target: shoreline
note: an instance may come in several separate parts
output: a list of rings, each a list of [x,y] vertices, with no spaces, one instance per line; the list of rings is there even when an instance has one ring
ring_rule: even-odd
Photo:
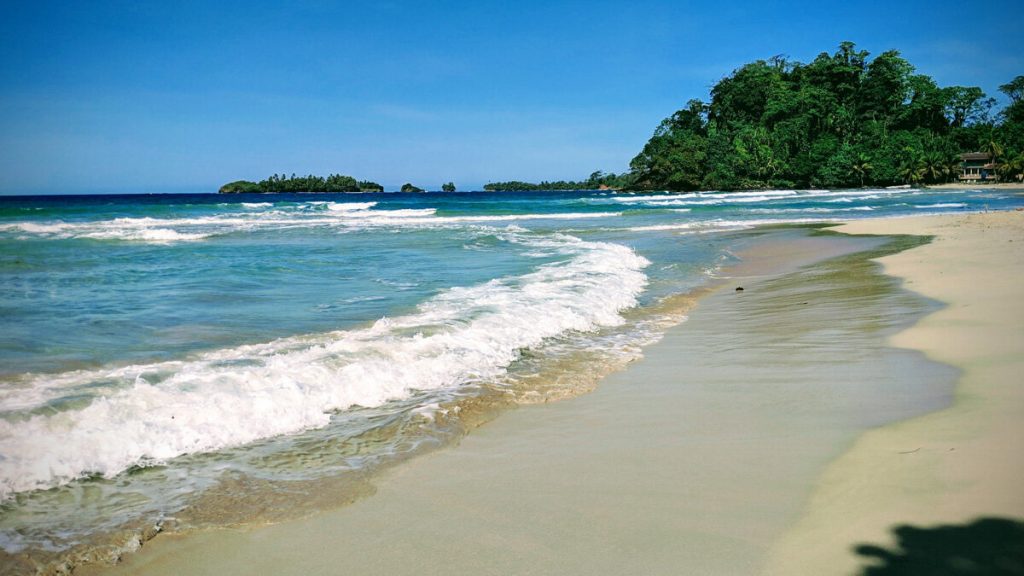
[[[1024,182],[965,182],[961,183],[951,183],[923,185],[922,187],[928,189],[947,189],[956,190],[979,189],[992,189],[1019,190],[1024,189]]]
[[[751,573],[779,532],[792,523],[821,468],[838,456],[866,428],[935,409],[948,403],[953,373],[913,353],[884,346],[884,336],[930,310],[930,304],[899,289],[897,283],[877,273],[865,254],[873,240],[836,235],[807,238],[802,252],[782,245],[754,248],[747,269],[737,268],[732,277],[747,287],[743,293],[722,289],[701,300],[688,321],[669,330],[663,341],[646,350],[644,359],[605,379],[596,391],[569,401],[512,411],[463,439],[458,446],[409,461],[379,478],[377,493],[344,508],[326,511],[310,518],[273,525],[157,538],[108,573],[218,573],[238,571],[258,557],[260,568],[279,573],[329,573],[341,565],[359,573],[450,573],[451,569],[485,573],[592,573],[610,569],[669,574],[683,562],[707,573]],[[907,402],[884,400],[885,366],[897,371]],[[837,263],[799,267],[822,259],[822,240],[848,246],[834,255]],[[902,312],[881,323],[861,317],[865,307],[878,313],[893,305]],[[820,390],[822,369],[840,363],[849,369]],[[946,389],[932,391],[923,375],[950,381]],[[851,340],[871,351],[850,359],[846,349]],[[853,384],[864,378],[881,384],[863,390]],[[788,310],[783,323],[770,311]],[[820,432],[824,422],[834,422],[831,430]],[[807,307],[809,297],[821,305]]]
[[[594,392],[567,401],[512,410],[449,447],[408,460],[374,478],[372,494],[343,507],[324,507],[314,515],[275,523],[161,535],[114,567],[94,563],[65,568],[80,574],[243,573],[256,566],[280,573],[333,573],[342,565],[358,573],[451,573],[453,567],[479,573],[593,573],[609,570],[674,574],[681,564],[707,574],[853,574],[859,564],[853,545],[889,545],[893,525],[966,524],[981,515],[1024,518],[1024,499],[1013,490],[1022,470],[1022,394],[1008,385],[1020,367],[1022,304],[1012,282],[1023,270],[1024,215],[1019,211],[858,220],[787,242],[752,235],[744,261],[697,303],[688,321],[674,327],[637,362],[603,380]],[[993,370],[999,405],[975,371]],[[879,243],[908,234],[900,249],[879,249]],[[830,371],[838,372],[834,382],[821,379]],[[912,239],[933,236],[931,245]]]
[[[1020,528],[1024,513],[1024,496],[1019,483],[1024,474],[1024,390],[1019,383],[1024,364],[1024,307],[1018,282],[1024,275],[1024,214],[1018,211],[860,221],[840,226],[837,231],[850,234],[909,233],[935,236],[933,243],[879,259],[886,273],[902,279],[910,290],[945,303],[945,307],[890,339],[893,346],[922,352],[932,359],[961,369],[953,404],[945,409],[869,431],[824,471],[802,516],[771,549],[766,574],[851,574],[858,564],[857,554],[871,558],[873,551],[855,546],[890,546],[896,561],[909,561],[915,547],[941,537],[940,532],[960,529],[959,538],[940,544],[934,553],[968,557],[979,552],[970,548],[970,538],[983,528],[978,519],[989,518]]]
[[[376,489],[375,481],[395,467],[436,450],[453,447],[469,432],[514,408],[569,399],[592,391],[600,378],[625,368],[628,361],[617,357],[577,361],[577,373],[570,375],[557,372],[569,366],[553,366],[546,376],[552,380],[543,384],[544,373],[539,373],[541,382],[487,393],[446,404],[444,410],[458,416],[438,415],[434,421],[444,434],[431,436],[423,449],[400,455],[359,472],[310,480],[275,483],[257,478],[229,477],[224,484],[202,493],[184,508],[164,517],[155,524],[141,519],[101,532],[65,551],[51,553],[35,549],[13,553],[0,552],[0,564],[18,573],[34,572],[36,566],[46,570],[73,569],[77,571],[98,570],[133,554],[157,537],[159,541],[222,529],[243,529],[304,519],[326,510],[336,510],[373,494]],[[879,244],[873,241],[837,244],[831,234],[822,234],[815,228],[769,228],[742,233],[736,240],[735,250],[755,250],[757,255],[726,268],[734,275],[777,275],[824,258],[857,251]],[[646,309],[647,319],[664,328],[678,324],[698,299],[720,287],[727,280],[710,276],[705,283],[687,292],[672,295]]]

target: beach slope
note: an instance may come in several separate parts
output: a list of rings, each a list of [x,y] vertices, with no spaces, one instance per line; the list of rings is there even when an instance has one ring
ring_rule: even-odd
[[[977,532],[983,546],[993,545],[991,535],[980,532],[1015,524],[1024,518],[1024,306],[1024,211],[861,221],[838,228],[842,232],[856,234],[914,234],[935,236],[930,244],[880,259],[887,273],[904,279],[906,288],[946,303],[946,307],[890,339],[894,346],[923,351],[930,358],[962,369],[951,408],[866,432],[850,450],[826,469],[803,517],[771,550],[766,572],[773,575],[854,574],[860,567],[881,563],[892,570],[894,562],[909,562],[906,546],[937,546],[930,554],[948,554],[950,562],[965,562],[972,533]],[[865,545],[887,547],[894,557],[871,548],[856,548]],[[999,522],[975,523],[982,518],[996,518]],[[892,533],[897,526],[910,526],[897,534]],[[892,549],[899,539],[903,549]]]
[[[797,518],[821,470],[868,428],[948,406],[956,373],[916,352],[889,347],[885,339],[935,308],[935,304],[903,290],[870,259],[888,240],[782,230],[777,242],[758,238],[724,288],[701,300],[687,322],[669,331],[661,342],[645,350],[645,359],[603,381],[593,393],[568,401],[511,411],[465,438],[459,446],[404,463],[377,480],[377,493],[348,507],[273,526],[157,538],[112,572],[136,574],[334,574],[342,571],[360,574],[753,574],[760,569],[770,544]]]

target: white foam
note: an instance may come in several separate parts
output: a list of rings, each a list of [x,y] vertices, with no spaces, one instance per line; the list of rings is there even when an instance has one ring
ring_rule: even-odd
[[[368,328],[296,337],[210,352],[185,360],[23,378],[17,386],[0,390],[0,402],[7,410],[36,408],[51,400],[82,393],[101,394],[86,407],[56,412],[41,410],[31,417],[0,419],[0,496],[62,484],[90,473],[110,477],[134,465],[164,461],[182,454],[213,450],[327,425],[333,412],[356,406],[373,406],[408,397],[413,391],[451,389],[500,377],[522,350],[569,331],[587,331],[624,322],[619,312],[634,305],[647,280],[642,270],[649,262],[624,246],[556,235],[539,238],[512,231],[500,232],[500,239],[566,255],[523,276],[497,278],[483,284],[450,289],[421,304],[413,314],[380,320]]]
[[[75,222],[54,221],[44,222],[31,221],[0,224],[0,232],[19,233],[35,237],[65,239],[70,238],[131,241],[160,244],[203,240],[214,236],[238,232],[295,228],[330,227],[348,231],[376,227],[439,227],[469,223],[485,223],[530,220],[569,220],[620,216],[622,212],[530,214],[463,216],[436,216],[436,208],[404,209],[374,209],[378,202],[348,203],[313,201],[288,208],[229,213],[206,216],[156,218],[144,217]]]
[[[562,213],[540,214],[492,215],[468,216],[436,217],[434,221],[440,223],[479,222],[502,222],[522,220],[572,220],[581,219],[604,218],[621,216],[622,212],[602,212],[598,213],[590,212],[583,212],[581,213]]]
[[[654,225],[625,228],[629,231],[691,231],[708,232],[746,229],[766,225],[799,224],[832,222],[841,221],[843,219],[831,218],[785,218],[781,219],[760,219],[738,220],[715,219],[689,222],[676,224]]]
[[[600,201],[612,200],[621,203],[637,203],[653,207],[682,206],[714,206],[719,205],[761,203],[775,201],[804,201],[851,202],[855,199],[860,200],[874,199],[897,195],[916,195],[922,193],[919,189],[900,188],[896,189],[818,190],[776,190],[729,192],[698,192],[677,194],[617,195]],[[818,200],[829,198],[833,200]]]
[[[856,206],[858,207],[840,208],[817,207],[799,208],[751,208],[746,212],[754,214],[792,214],[815,213],[827,213],[857,211],[872,211],[876,208],[869,206]]]
[[[43,223],[29,222],[12,223],[0,225],[0,231],[26,233],[33,236],[62,239],[71,238],[85,238],[101,240],[116,240],[139,241],[158,244],[201,240],[210,236],[210,233],[196,232],[183,232],[167,227],[162,227],[165,223],[174,225],[173,221],[149,218],[120,218],[109,221],[76,223],[54,222]]]
[[[435,208],[426,208],[424,209],[398,209],[374,211],[366,210],[358,210],[346,211],[344,217],[361,219],[372,218],[403,219],[408,218],[424,218],[432,216],[437,213]]]
[[[935,203],[937,204],[921,205],[914,205],[914,208],[921,209],[932,209],[955,208],[961,208],[966,207],[966,203]]]
[[[743,192],[729,193],[693,193],[678,195],[658,195],[623,197],[613,197],[613,201],[625,203],[641,203],[648,206],[658,206],[715,205],[739,203],[756,203],[790,198],[798,193],[794,191],[766,191],[768,192],[747,193]]]
[[[673,199],[680,200],[709,199],[733,199],[752,198],[761,199],[767,196],[774,197],[784,197],[795,196],[806,192],[791,190],[765,190],[759,191],[717,192],[696,192],[677,194],[643,195],[618,195],[610,198],[620,202],[642,202]]]
[[[371,209],[379,203],[375,202],[353,203],[323,202],[309,202],[313,205],[325,205],[327,209],[333,211],[346,212],[363,211]]]

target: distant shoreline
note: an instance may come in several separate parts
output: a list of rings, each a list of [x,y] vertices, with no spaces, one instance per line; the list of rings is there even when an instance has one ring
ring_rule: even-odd
[[[729,190],[710,189],[690,190],[657,190],[635,189],[586,189],[545,189],[523,190],[512,189],[482,190],[460,190],[452,192],[446,192],[439,190],[428,190],[414,194],[459,193],[457,194],[476,193],[586,193],[602,192],[632,194],[705,194],[709,193],[728,194],[750,192],[768,192],[830,190],[823,188],[756,188]],[[951,183],[920,185],[869,186],[850,188],[835,188],[835,190],[886,190],[909,189],[938,189],[959,190],[982,189],[1017,189],[1024,190],[1024,182],[981,182],[977,183]],[[321,195],[326,194],[399,194],[404,193],[399,191],[347,191],[343,192],[297,191],[289,192],[280,191],[272,192],[218,193],[224,195],[250,194],[254,195],[295,194]]]
[[[139,196],[195,196],[226,197],[234,196],[301,195],[317,196],[328,195],[347,195],[356,196],[370,194],[395,195],[404,194],[399,191],[313,192],[267,192],[223,193],[199,191],[201,192],[88,192],[0,194],[0,201],[7,199],[39,198],[44,197],[63,198],[99,196],[106,197]],[[565,190],[534,190],[524,191],[502,190],[493,191],[481,190],[458,190],[449,194],[512,193],[583,193],[606,192],[618,194],[697,194],[718,193],[727,194],[741,192],[774,192],[790,190],[803,191],[821,190],[810,188],[758,188],[737,190],[704,190],[682,191],[663,190],[587,189]],[[923,185],[909,188],[944,190],[998,189],[1024,191],[1024,183],[1001,183],[951,183]],[[832,190],[881,190],[903,188],[901,187],[880,187],[836,188]],[[446,193],[441,191],[427,191],[422,193],[405,193],[418,195]]]

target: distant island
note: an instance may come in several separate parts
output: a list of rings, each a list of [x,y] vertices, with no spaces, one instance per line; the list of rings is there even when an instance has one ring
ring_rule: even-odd
[[[631,175],[627,174],[617,175],[613,173],[605,173],[601,171],[594,171],[586,181],[561,181],[533,183],[518,181],[496,182],[489,183],[484,186],[484,191],[560,191],[583,190],[619,189],[629,188],[632,183]]]
[[[289,177],[275,174],[266,179],[259,182],[240,180],[223,185],[218,192],[222,194],[245,193],[334,193],[357,192],[383,192],[383,186],[375,182],[367,181],[357,181],[354,177],[337,174],[332,174],[326,177],[310,175],[306,176],[297,176],[293,174]]]
[[[663,121],[624,174],[596,172],[583,181],[492,182],[483,186],[488,191],[595,190],[599,189],[692,191],[782,188],[841,188],[944,183],[959,177],[968,157],[986,177],[1010,181],[1024,176],[1024,75],[998,87],[1011,101],[1003,110],[996,111],[996,101],[977,87],[961,86],[939,87],[931,77],[921,74],[894,49],[872,58],[852,42],[842,42],[834,53],[823,52],[806,64],[779,56],[746,64],[712,86],[709,103],[695,98]],[[359,192],[382,191],[381,185],[344,176],[284,178],[282,174],[257,183],[240,181],[224,185],[219,192]],[[422,191],[409,183],[401,191]],[[451,181],[443,186],[444,191],[456,190]]]

